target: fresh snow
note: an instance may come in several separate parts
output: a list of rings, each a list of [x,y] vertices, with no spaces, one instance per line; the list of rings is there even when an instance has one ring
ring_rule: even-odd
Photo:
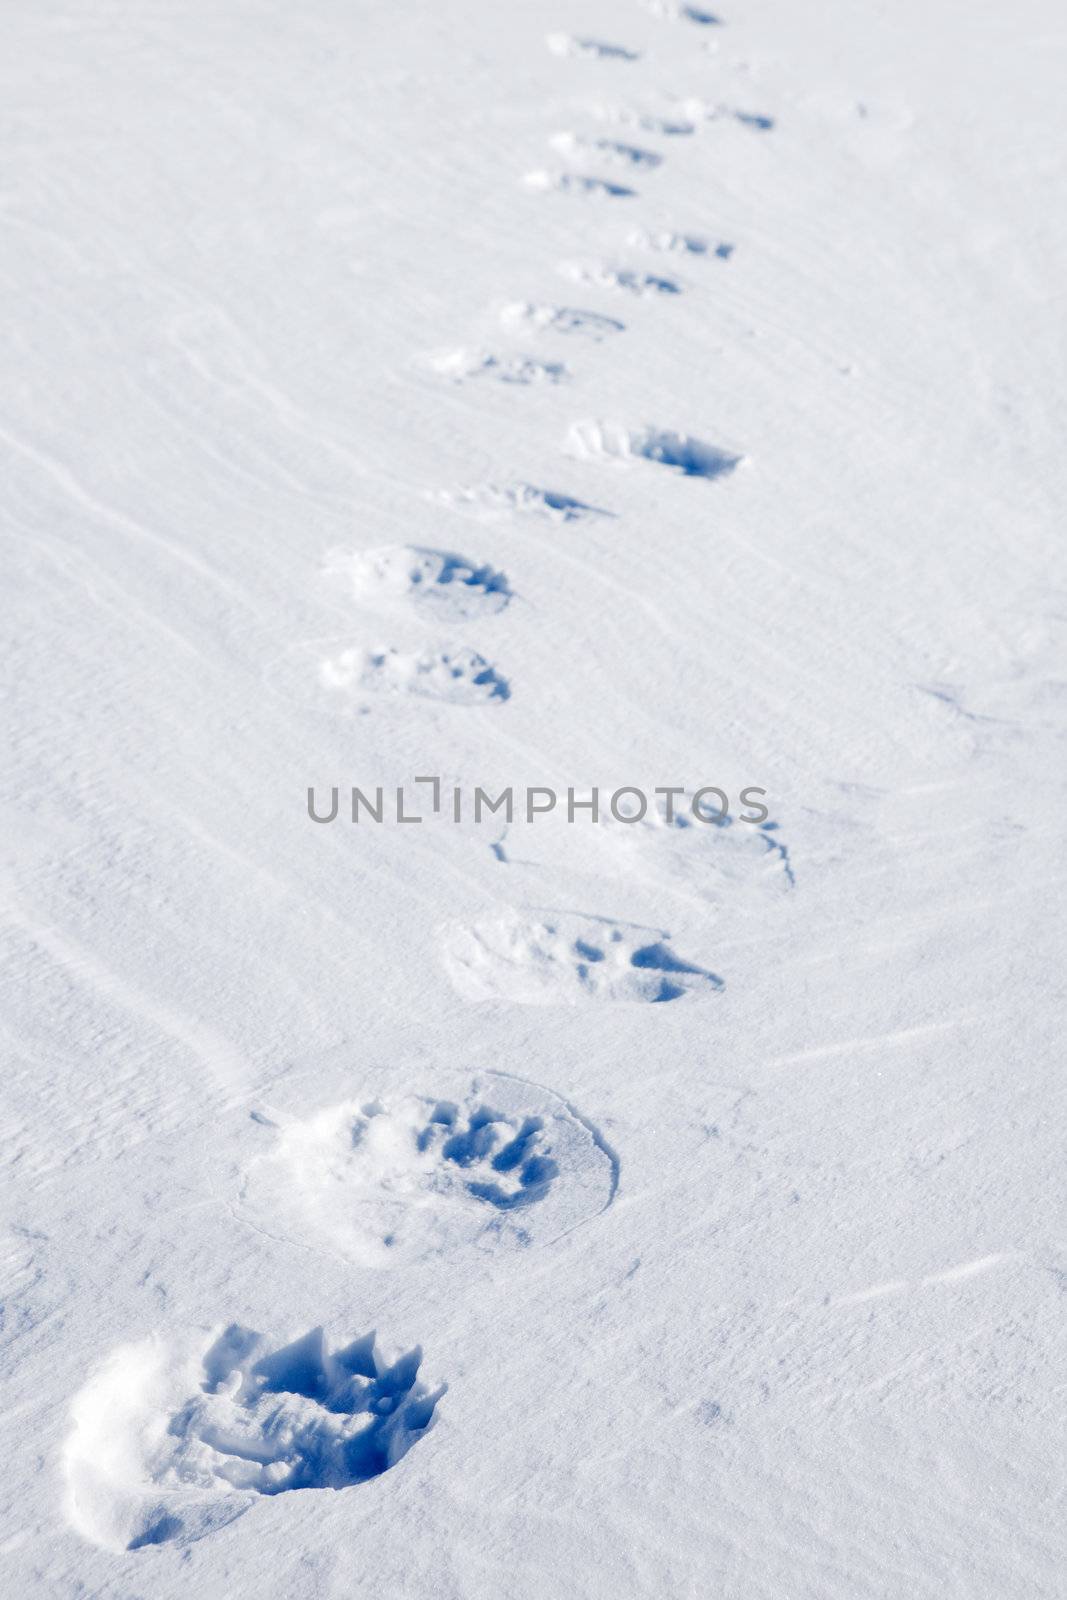
[[[1064,19],[1051,0],[686,4],[665,0],[268,4],[265,0],[17,0],[4,15],[2,228],[5,709],[0,1587],[5,1597],[182,1600],[1055,1600],[1064,1593],[1063,886],[1065,652]]]

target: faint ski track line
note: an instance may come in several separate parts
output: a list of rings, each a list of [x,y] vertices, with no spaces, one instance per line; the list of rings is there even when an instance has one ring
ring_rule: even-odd
[[[181,651],[206,665],[208,659],[191,641],[174,629],[157,613],[149,614],[132,594],[112,577],[101,564],[66,540],[55,534],[44,536],[6,511],[6,516],[24,532],[26,543],[45,559],[53,562],[59,572],[73,584],[81,586],[92,603],[123,625],[132,628],[139,627],[153,636],[166,635]],[[98,586],[112,590],[126,602],[124,606],[96,591]],[[93,572],[76,571],[79,566],[96,568]]]
[[[250,1087],[251,1074],[249,1062],[223,1037],[207,1026],[188,1020],[125,980],[74,941],[57,931],[23,914],[12,898],[7,897],[5,907],[10,919],[27,937],[76,978],[87,983],[106,1000],[134,1016],[147,1021],[159,1031],[183,1046],[199,1059],[219,1087],[233,1097],[227,1104],[238,1104]]]
[[[132,536],[157,548],[172,559],[223,591],[262,620],[262,616],[247,597],[219,571],[124,512],[109,506],[83,487],[68,467],[0,426],[0,438],[13,452],[28,459],[59,486],[63,493],[95,519],[108,522]]]
[[[166,328],[166,335],[193,369],[210,385],[225,393],[245,394],[259,397],[285,430],[298,439],[339,460],[361,480],[375,475],[368,464],[327,431],[326,427],[268,378],[256,374],[248,367],[241,345],[251,349],[257,360],[267,365],[261,351],[239,321],[217,301],[206,301],[195,307],[182,310],[172,317]],[[210,362],[182,330],[216,318],[228,330],[232,343],[221,359],[229,355],[237,356],[234,371],[230,377],[213,369]],[[212,348],[211,331],[208,327],[208,347]],[[301,490],[316,496],[316,491]]]
[[[832,1310],[888,1297],[904,1292],[960,1280],[1008,1261],[1030,1259],[1025,1252],[1012,1251],[980,1258],[972,1262],[915,1280],[896,1279],[835,1301],[809,1302],[805,1309],[811,1316],[822,1310]],[[953,1348],[958,1334],[954,1332],[944,1339],[912,1351],[904,1360],[850,1394],[853,1400],[880,1390],[896,1376],[917,1368],[933,1357],[938,1348]],[[676,1417],[693,1409],[692,1401],[686,1400],[670,1406],[665,1417],[654,1425],[657,1431],[672,1424]],[[992,1333],[1000,1328],[999,1320],[985,1325],[984,1331]],[[792,1306],[794,1301],[781,1302],[775,1309]],[[1036,1270],[1039,1263],[1032,1262]]]
[[[561,547],[554,550],[555,559],[564,561],[592,577],[594,581],[621,595],[631,604],[644,609],[674,653],[677,649],[678,629],[670,624],[659,608],[639,592],[611,577],[604,569]],[[795,657],[788,657],[763,640],[755,639],[750,630],[738,627],[719,617],[719,629],[737,641],[740,655],[758,648],[763,656],[781,666],[787,683],[799,673]],[[725,536],[747,556],[759,558],[786,575],[801,587],[821,593],[827,593],[826,587],[814,583],[805,575],[794,571],[755,546],[751,546],[725,530]],[[837,679],[834,673],[819,674],[803,671],[802,675],[826,698]],[[818,718],[826,734],[832,733],[834,725],[831,720]],[[522,538],[534,540],[534,532],[519,528],[514,531]],[[836,703],[844,706],[847,697],[838,693]]]
[[[142,404],[151,406],[172,433],[179,433],[196,449],[235,482],[234,496],[240,490],[243,503],[251,509],[257,505],[248,488],[276,498],[286,497],[301,505],[311,500],[329,508],[332,513],[350,518],[360,510],[358,498],[354,495],[313,488],[274,466],[276,477],[274,481],[257,472],[250,466],[216,448],[207,434],[185,418],[178,410],[164,405],[152,394],[142,396]],[[387,473],[366,474],[387,483],[393,481]],[[291,543],[290,548],[302,558],[302,547]]]
[[[355,496],[336,494],[312,488],[274,461],[271,465],[274,475],[273,479],[254,470],[234,457],[225,454],[214,447],[209,437],[192,425],[176,409],[164,407],[151,395],[145,398],[164,419],[166,427],[173,432],[180,431],[205,457],[243,485],[250,484],[262,494],[278,497],[286,497],[298,503],[312,501],[321,503],[336,512],[342,509],[350,516],[357,508]]]
[[[943,1033],[979,1020],[971,1017],[961,1017],[889,1032],[879,1035],[860,1037],[768,1059],[765,1064],[769,1066],[782,1066],[832,1056],[843,1055],[858,1050],[875,1050],[882,1047],[901,1045],[915,1038],[921,1038]]]
[[[554,552],[554,560],[565,562],[589,575],[597,582],[619,594],[632,604],[643,609],[660,631],[664,638],[673,645],[676,640],[676,633],[660,610],[646,597],[609,576],[604,569],[562,548],[556,548]],[[515,531],[521,536],[533,541],[535,536],[520,528]]]
[[[224,860],[232,863],[270,885],[280,897],[294,903],[303,910],[317,912],[324,923],[348,935],[352,925],[344,916],[331,910],[327,903],[319,899],[310,899],[303,888],[293,881],[284,879],[250,855],[227,843],[198,821],[190,811],[176,804],[170,803],[166,796],[153,795],[153,802],[158,810],[163,810],[181,825],[182,829]],[[421,898],[406,885],[402,885],[415,898]]]
[[[236,1199],[220,1201],[236,1226],[253,1232],[275,1246],[281,1245],[311,1257],[326,1255],[348,1274],[353,1272],[354,1264],[341,1256],[328,1244],[318,1241],[313,1245],[304,1244],[294,1238],[272,1233],[238,1211],[243,1195]]]

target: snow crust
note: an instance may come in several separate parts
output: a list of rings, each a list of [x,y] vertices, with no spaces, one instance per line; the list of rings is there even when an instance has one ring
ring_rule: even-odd
[[[2,1592],[42,1600],[500,1600],[1051,1600],[1063,1591],[1064,1230],[1063,1225],[1064,403],[1062,146],[1067,27],[1051,0],[997,7],[954,0],[737,0],[720,10],[662,0],[273,4],[266,0],[37,0],[5,8],[2,90],[4,682],[0,1457]],[[668,813],[453,817],[451,796],[475,789],[724,791],[727,820]],[[387,797],[385,821],[351,820],[350,786]],[[338,787],[336,820],[311,820],[305,796]],[[765,791],[765,821],[737,814],[746,786]]]

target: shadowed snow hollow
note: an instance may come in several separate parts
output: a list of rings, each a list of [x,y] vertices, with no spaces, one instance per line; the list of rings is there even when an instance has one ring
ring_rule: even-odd
[[[75,1399],[65,1461],[70,1519],[82,1535],[111,1549],[131,1551],[168,1542],[191,1544],[248,1511],[257,1497],[301,1489],[344,1489],[389,1471],[430,1428],[443,1387],[431,1392],[418,1378],[422,1351],[414,1349],[391,1364],[380,1355],[373,1333],[331,1352],[321,1327],[282,1346],[247,1328],[233,1324],[217,1335],[155,1336],[115,1350]]]
[[[689,477],[713,479],[727,475],[740,465],[743,458],[727,450],[677,432],[651,427],[632,429],[616,424],[589,421],[574,424],[569,435],[569,443],[572,453],[579,458],[624,461],[646,461],[674,469]]]

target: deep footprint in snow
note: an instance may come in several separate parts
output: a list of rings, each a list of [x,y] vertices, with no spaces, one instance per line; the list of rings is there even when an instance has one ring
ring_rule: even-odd
[[[238,1205],[239,1213],[274,1234],[282,1227],[301,1242],[317,1239],[332,1253],[368,1266],[390,1267],[466,1249],[519,1249],[550,1242],[607,1207],[615,1193],[617,1162],[595,1127],[553,1092],[504,1074],[490,1074],[442,1086],[444,1095],[410,1094],[337,1104],[281,1128],[276,1147],[247,1168]]]
[[[486,516],[516,516],[524,518],[537,518],[554,523],[568,523],[594,517],[605,517],[613,514],[603,508],[591,505],[567,494],[521,482],[512,484],[485,483],[452,490],[441,491],[439,498],[441,502],[455,508]]]
[[[539,332],[548,331],[572,337],[585,337],[597,342],[625,330],[625,325],[621,320],[585,309],[519,302],[504,306],[500,314],[502,323],[509,328],[524,328]]]
[[[461,348],[431,357],[429,363],[434,371],[456,383],[461,383],[474,379],[488,379],[512,385],[557,384],[567,380],[569,374],[565,365],[558,362],[546,362],[527,355],[499,355],[486,351]]]
[[[413,546],[384,546],[361,552],[339,547],[328,554],[324,570],[328,579],[338,581],[355,601],[367,603],[409,602],[440,620],[461,621],[502,611],[512,596],[505,576],[488,565],[479,565],[451,552]]]
[[[589,421],[573,425],[568,440],[570,451],[581,459],[644,460],[675,469],[686,476],[713,479],[729,475],[744,458],[718,447],[677,432],[649,427],[633,429],[597,421]]]
[[[169,1542],[189,1545],[251,1509],[257,1497],[293,1490],[346,1489],[390,1470],[431,1427],[444,1386],[432,1391],[418,1378],[422,1355],[418,1347],[391,1363],[382,1358],[372,1333],[331,1352],[321,1327],[283,1346],[235,1323],[205,1342],[202,1333],[171,1343],[157,1336],[119,1349],[79,1393],[71,1409],[74,1427],[64,1452],[71,1521],[85,1537],[110,1549],[132,1551]]]
[[[528,173],[523,180],[526,186],[538,192],[555,192],[583,196],[594,199],[613,199],[634,197],[637,191],[627,186],[596,177],[566,172],[553,172],[539,169]]]
[[[624,291],[637,296],[648,297],[680,294],[683,288],[677,281],[664,275],[597,262],[566,261],[559,263],[558,272],[572,281],[591,287]]]
[[[546,44],[551,53],[560,57],[588,57],[598,59],[634,62],[640,58],[639,53],[617,45],[591,38],[578,37],[562,32],[555,32],[546,36]]]
[[[563,131],[552,136],[549,143],[556,151],[570,160],[592,160],[599,163],[633,169],[654,169],[662,164],[664,157],[656,152],[608,138],[584,136],[570,131]]]
[[[505,1212],[543,1201],[560,1172],[557,1161],[545,1152],[543,1118],[529,1115],[517,1127],[507,1117],[487,1106],[479,1106],[464,1117],[453,1103],[438,1103],[417,1139],[418,1152],[435,1151],[443,1165],[453,1164],[462,1170],[462,1181],[469,1195]]]
[[[723,987],[722,980],[713,973],[674,954],[667,936],[654,930],[617,925],[607,920],[560,913],[539,921],[512,914],[468,926],[456,924],[444,930],[441,951],[446,972],[458,993],[470,1000],[499,1000],[527,1004],[577,1004],[589,1001],[661,1003],[708,997]]]
[[[393,647],[369,648],[350,646],[319,661],[319,681],[326,690],[352,698],[364,692],[406,694],[465,705],[487,704],[507,700],[510,691],[506,680],[478,653],[466,647],[426,649],[420,652],[405,652]]]

